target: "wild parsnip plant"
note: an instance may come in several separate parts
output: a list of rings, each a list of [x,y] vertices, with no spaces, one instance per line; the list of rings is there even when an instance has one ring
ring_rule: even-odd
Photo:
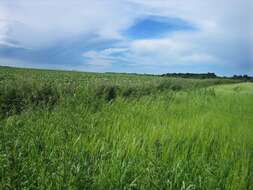
[[[206,190],[218,189],[249,190],[253,189],[253,83],[235,83],[239,81],[220,79],[207,79],[203,80],[164,78],[156,76],[148,76],[117,74],[105,74],[32,70],[0,68],[0,189],[144,189],[189,190],[193,189]]]

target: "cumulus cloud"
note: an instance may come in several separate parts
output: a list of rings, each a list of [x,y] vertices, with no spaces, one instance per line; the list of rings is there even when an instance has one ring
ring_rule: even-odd
[[[77,35],[90,35],[88,34],[96,35],[101,38],[107,38],[116,39],[121,38],[120,30],[128,27],[131,23],[135,14],[126,7],[122,6],[119,1],[112,0],[108,1],[85,1],[79,0],[75,1],[61,0],[48,1],[50,0],[40,1],[27,0],[21,1],[14,0],[12,1],[4,0],[0,3],[7,14],[2,16],[4,20],[8,19],[7,27],[9,37],[13,39],[18,43],[30,47],[40,47],[59,40]],[[4,31],[0,31],[2,35]]]
[[[190,65],[202,68],[203,72],[211,71],[209,67],[201,67],[204,65],[215,65],[215,70],[219,70],[219,67],[231,68],[231,72],[245,72],[253,75],[253,64],[252,60],[253,54],[253,38],[252,17],[250,0],[179,0],[175,1],[167,0],[95,0],[91,1],[85,0],[77,0],[71,2],[67,0],[45,0],[41,1],[27,0],[20,1],[16,0],[1,0],[0,5],[0,47],[19,48],[36,49],[36,53],[47,48],[58,47],[67,40],[75,39],[76,42],[80,38],[84,44],[85,39],[90,42],[90,38],[96,39],[96,43],[90,45],[84,49],[79,49],[81,61],[75,64],[78,69],[80,64],[98,67],[116,68],[121,61],[130,65],[141,66],[147,65],[152,66],[155,71],[157,67],[164,66],[181,66]],[[198,30],[181,30],[166,34],[158,38],[153,37],[150,31],[148,39],[129,38],[123,34],[143,18],[157,18],[178,19],[195,27]],[[98,45],[99,41],[103,44],[103,48]],[[226,71],[222,70],[219,72],[226,74]],[[73,44],[68,47],[73,49]],[[108,41],[105,46],[104,41]],[[83,48],[79,44],[78,48]]]
[[[81,55],[87,59],[86,64],[90,65],[99,66],[105,67],[112,66],[113,63],[121,62],[125,62],[129,60],[123,55],[123,54],[129,51],[127,48],[110,48],[100,51],[89,51],[85,52]]]
[[[248,59],[249,53],[247,49],[250,45],[249,28],[249,21],[251,17],[249,7],[249,1],[223,0],[202,1],[196,0],[182,1],[172,1],[152,0],[148,1],[142,0],[131,0],[131,2],[137,4],[142,14],[153,15],[167,17],[176,17],[193,23],[200,29],[194,32],[190,31],[177,32],[172,35],[166,36],[160,39],[137,39],[132,41],[127,44],[130,53],[127,56],[131,63],[148,65],[152,64],[158,67],[161,65],[182,65],[191,64],[196,67],[200,64],[212,64],[226,66],[228,67],[247,70],[252,73],[252,62]]]

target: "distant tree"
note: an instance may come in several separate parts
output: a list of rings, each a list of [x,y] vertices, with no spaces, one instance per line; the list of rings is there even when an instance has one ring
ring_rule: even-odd
[[[217,78],[216,74],[215,73],[211,73],[210,72],[206,73],[198,73],[200,74],[196,73],[167,73],[162,75],[162,76],[167,77],[174,77],[189,78],[205,79],[208,78]]]

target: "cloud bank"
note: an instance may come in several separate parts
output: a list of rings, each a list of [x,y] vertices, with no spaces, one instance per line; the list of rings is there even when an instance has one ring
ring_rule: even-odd
[[[94,71],[109,71],[151,73],[176,72],[215,72],[222,75],[241,74],[253,74],[253,45],[251,4],[250,0],[205,0],[180,0],[176,1],[164,0],[95,0],[91,1],[85,0],[77,0],[72,2],[65,0],[46,0],[42,1],[24,0],[1,0],[0,5],[0,65],[6,65],[39,67]]]

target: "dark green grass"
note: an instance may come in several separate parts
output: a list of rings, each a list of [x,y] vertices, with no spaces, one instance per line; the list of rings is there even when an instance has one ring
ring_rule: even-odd
[[[164,79],[160,77],[78,73],[50,71],[1,69],[0,73],[1,87],[1,105],[11,105],[9,111],[2,109],[2,117],[0,125],[0,189],[189,189],[231,189],[238,190],[253,189],[253,103],[252,84],[220,85],[214,87],[213,85],[238,82],[229,80],[215,80]],[[21,106],[11,101],[16,96],[20,98],[17,102],[22,102]],[[15,110],[21,107],[20,111]]]

